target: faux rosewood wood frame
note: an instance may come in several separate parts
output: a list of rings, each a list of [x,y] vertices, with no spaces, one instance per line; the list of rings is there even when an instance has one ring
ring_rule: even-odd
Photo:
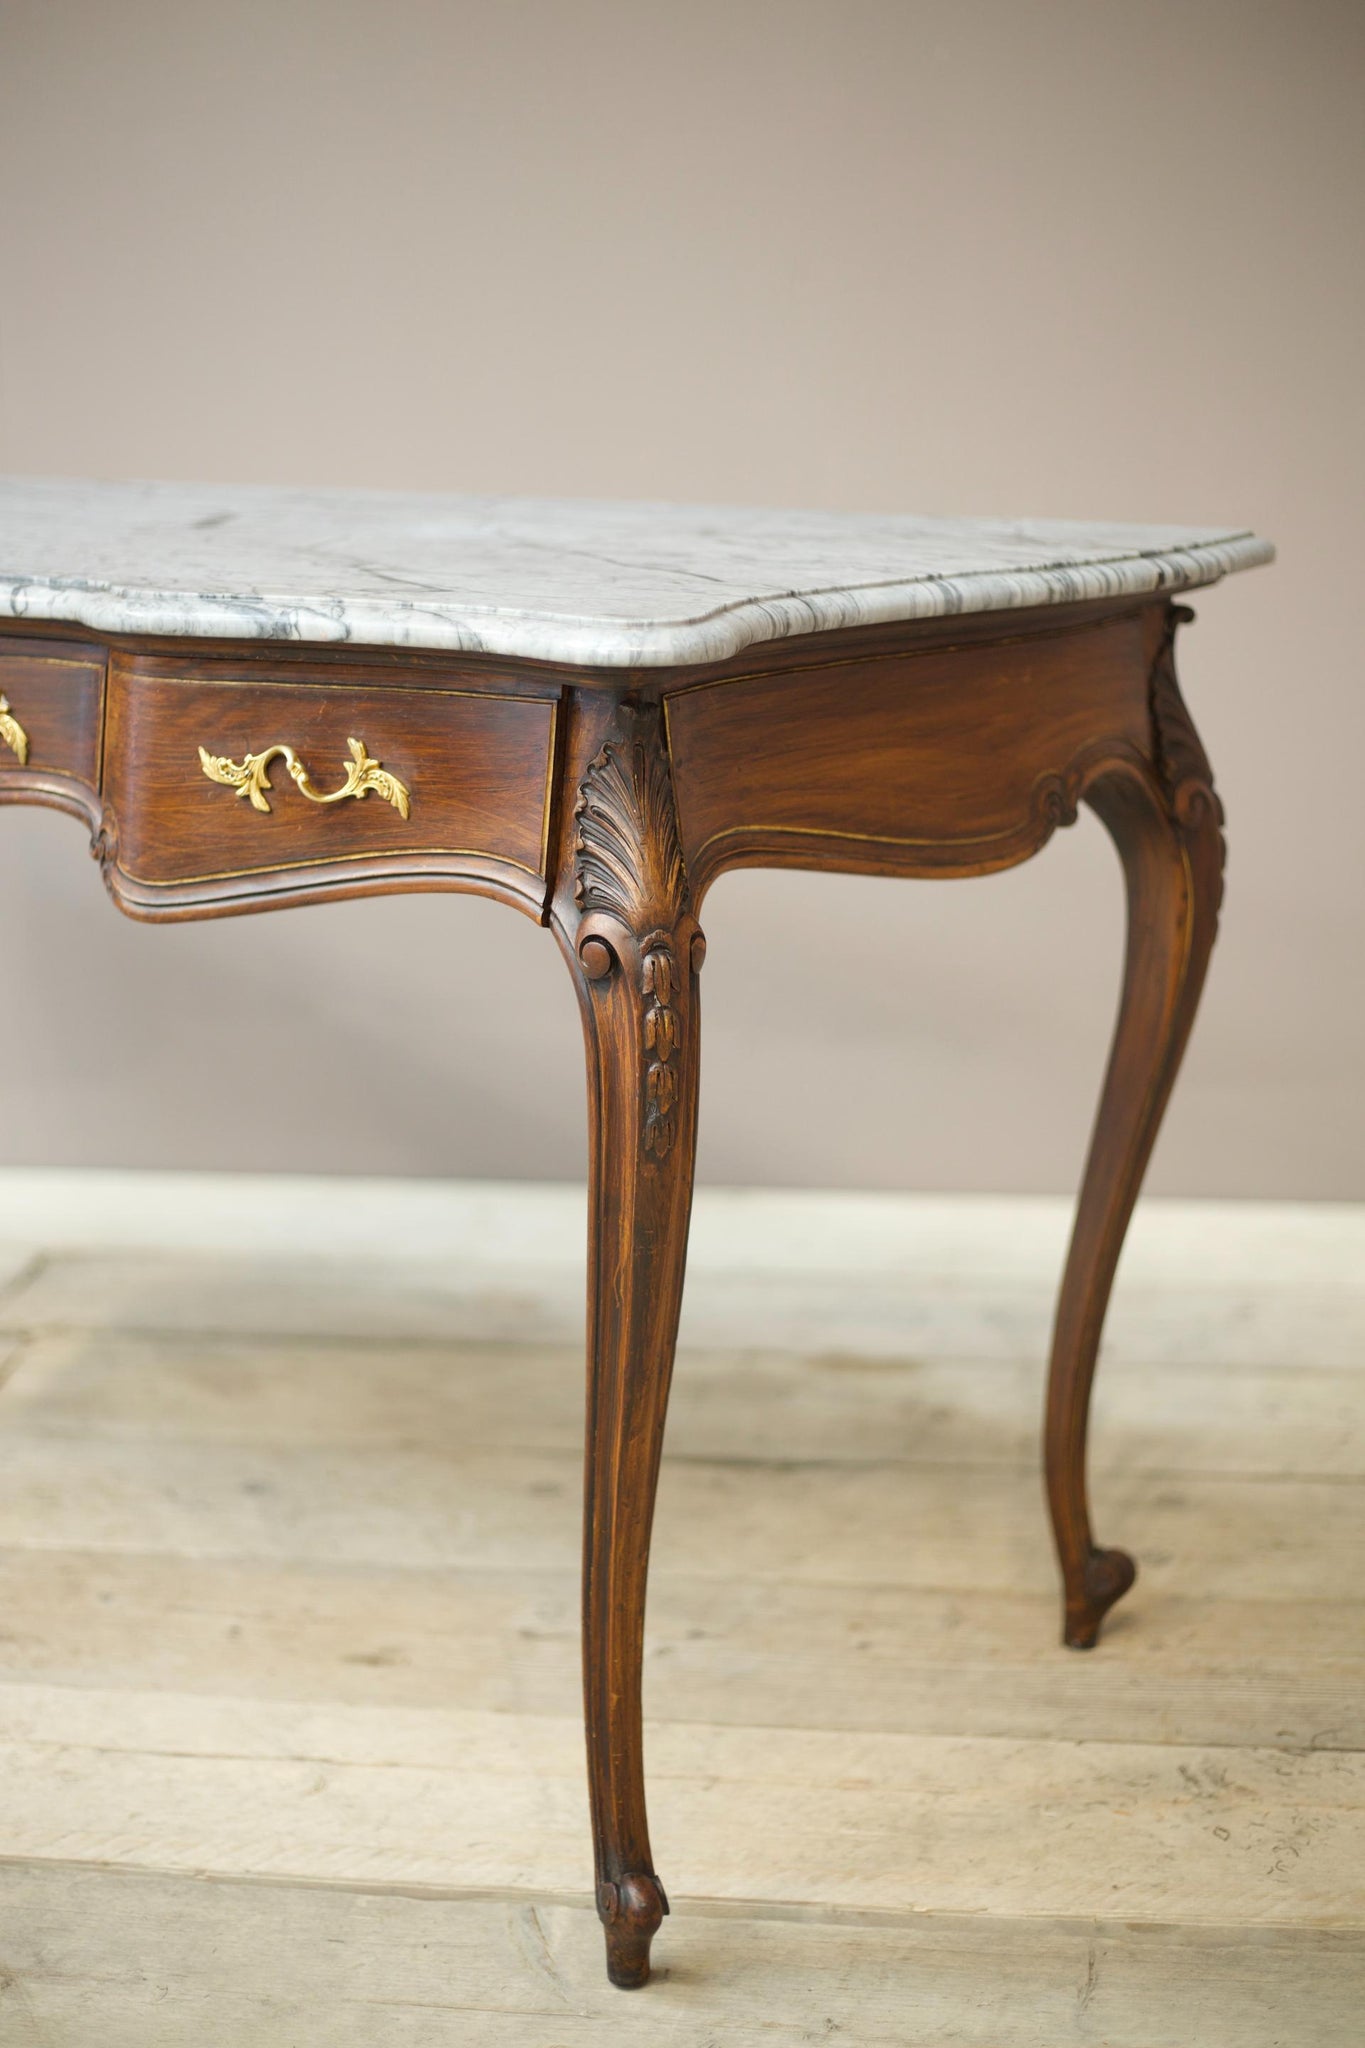
[[[1113,835],[1127,880],[1129,941],[1120,1009],[1057,1310],[1043,1435],[1047,1488],[1064,1590],[1064,1641],[1086,1649],[1135,1574],[1129,1556],[1094,1542],[1085,1486],[1087,1415],[1101,1329],[1124,1234],[1193,1019],[1216,927],[1222,887],[1222,810],[1176,679],[1172,647],[1184,608],[1147,598],[815,634],[700,667],[626,670],[291,644],[104,638],[40,624],[0,625],[0,800],[51,804],[84,818],[114,902],[139,919],[200,918],[364,893],[436,889],[477,891],[511,903],[553,931],[578,989],[586,1040],[591,1146],[583,1627],[585,1710],[599,1908],[612,1981],[631,1988],[647,1981],[651,1941],[668,1907],[647,1834],[641,1735],[641,1674],[647,1559],[686,1252],[697,1122],[702,899],[725,868],[765,865],[909,876],[984,874],[1028,859],[1087,802]]]

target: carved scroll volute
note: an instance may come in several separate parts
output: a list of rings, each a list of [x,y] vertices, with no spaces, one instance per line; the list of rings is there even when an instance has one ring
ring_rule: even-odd
[[[580,917],[574,945],[587,981],[604,989],[619,982],[630,992],[642,1062],[641,1143],[646,1158],[665,1159],[676,1138],[681,1056],[690,1021],[690,977],[700,969],[706,945],[693,917],[677,822],[670,769],[657,710],[624,709],[616,729],[589,767],[575,807],[574,894]]]
[[[1211,907],[1215,920],[1222,900],[1226,845],[1223,833],[1224,809],[1214,786],[1210,762],[1179,689],[1173,648],[1179,626],[1193,622],[1195,614],[1186,606],[1172,604],[1167,607],[1162,634],[1150,673],[1149,692],[1154,762],[1170,810],[1182,832],[1187,849],[1204,848],[1201,857],[1208,862]]]
[[[1177,628],[1193,621],[1195,615],[1187,606],[1168,605],[1162,635],[1150,674],[1150,704],[1156,765],[1176,818],[1191,825],[1205,806],[1210,808],[1219,827],[1223,822],[1223,810],[1214,788],[1210,763],[1181,694],[1176,673],[1174,650]]]

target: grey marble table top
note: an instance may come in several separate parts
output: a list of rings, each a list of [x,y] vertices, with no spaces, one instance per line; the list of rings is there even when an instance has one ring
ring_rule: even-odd
[[[14,479],[0,480],[0,617],[77,623],[101,632],[306,641],[469,651],[589,665],[670,665],[723,659],[754,643],[840,627],[1192,588],[1273,558],[1270,546],[1246,531],[1074,522],[846,514],[602,501],[565,501],[341,490]]]

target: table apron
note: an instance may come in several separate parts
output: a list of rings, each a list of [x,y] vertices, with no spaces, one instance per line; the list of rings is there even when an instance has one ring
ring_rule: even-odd
[[[722,869],[743,865],[790,866],[911,875],[986,873],[1036,853],[1057,825],[1071,821],[1088,782],[1119,761],[1151,758],[1149,682],[1153,645],[1152,619],[1136,612],[1070,631],[1007,637],[978,644],[935,646],[686,685],[665,696],[665,711],[684,854],[697,897]]]

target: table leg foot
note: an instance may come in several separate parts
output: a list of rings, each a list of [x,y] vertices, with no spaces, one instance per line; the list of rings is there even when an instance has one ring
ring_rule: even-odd
[[[1093,1537],[1086,1486],[1086,1453],[1090,1396],[1106,1310],[1124,1237],[1190,1031],[1216,931],[1223,872],[1222,814],[1207,760],[1179,693],[1172,654],[1175,625],[1190,614],[1171,606],[1150,674],[1151,758],[1107,770],[1085,793],[1119,849],[1128,890],[1128,944],[1121,1004],[1057,1309],[1047,1401],[1045,1456],[1047,1490],[1065,1591],[1064,1642],[1077,1649],[1094,1647],[1104,1615],[1135,1581],[1135,1565],[1123,1551],[1098,1546]]]
[[[1136,1564],[1129,1554],[1119,1549],[1093,1549],[1086,1561],[1076,1589],[1068,1587],[1065,1600],[1064,1641],[1069,1648],[1086,1650],[1096,1646],[1103,1616],[1133,1586],[1137,1573]]]
[[[598,1886],[598,1910],[605,1932],[608,1976],[613,1985],[625,1989],[637,1989],[648,1982],[650,1975],[650,1945],[669,1907],[662,1885],[654,1874],[633,1873]]]

